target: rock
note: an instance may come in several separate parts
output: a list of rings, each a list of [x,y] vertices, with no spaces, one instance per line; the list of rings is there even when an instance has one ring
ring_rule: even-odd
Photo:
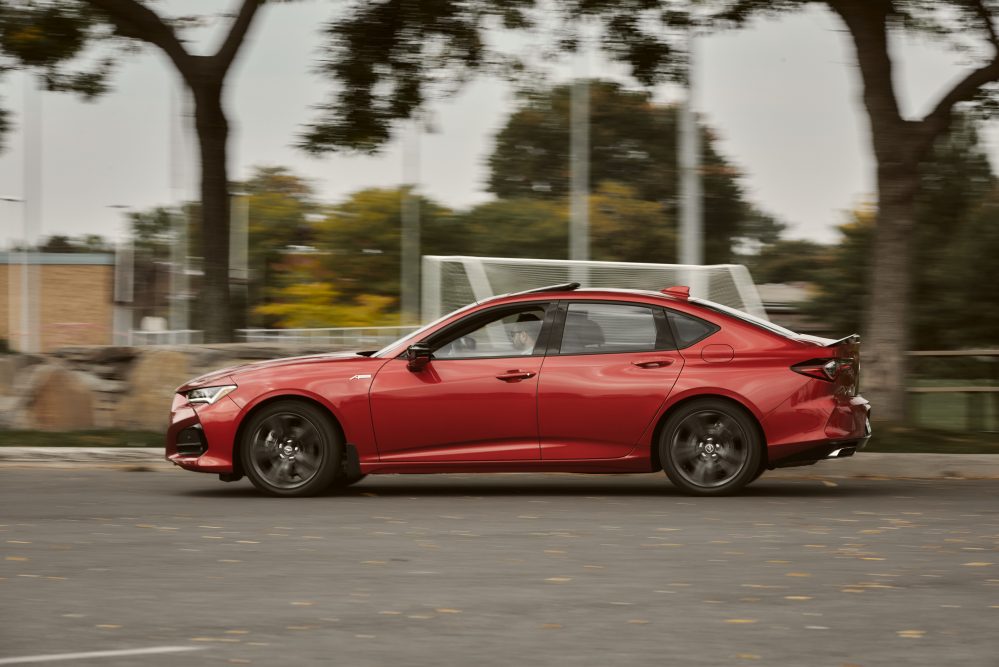
[[[64,368],[52,365],[45,365],[33,369],[21,419],[26,427],[42,430],[74,430],[94,427],[94,396],[87,384],[75,373]]]
[[[147,349],[134,363],[128,376],[129,391],[123,394],[115,409],[113,421],[116,428],[159,430],[167,427],[174,389],[192,376],[188,364],[188,356],[182,352],[170,349]]]

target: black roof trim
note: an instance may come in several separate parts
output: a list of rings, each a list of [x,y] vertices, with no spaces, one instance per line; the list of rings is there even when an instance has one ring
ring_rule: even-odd
[[[573,291],[580,287],[580,283],[575,282],[558,284],[526,290],[514,293],[517,295],[550,292]]]

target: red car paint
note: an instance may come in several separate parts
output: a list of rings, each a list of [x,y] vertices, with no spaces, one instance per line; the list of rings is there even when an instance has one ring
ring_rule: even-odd
[[[217,371],[179,386],[172,407],[165,458],[186,469],[238,477],[241,427],[255,410],[272,399],[289,397],[312,402],[327,410],[356,452],[361,473],[514,472],[648,472],[658,467],[657,431],[676,406],[692,398],[719,397],[740,404],[753,418],[763,438],[766,468],[815,462],[846,444],[850,454],[864,446],[870,434],[868,402],[855,393],[860,347],[851,341],[827,348],[834,341],[806,336],[785,336],[743,320],[674,290],[661,293],[626,290],[563,290],[501,296],[458,311],[373,355],[329,354],[263,362]],[[716,326],[717,330],[683,349],[589,354],[559,354],[558,340],[533,356],[435,359],[417,373],[408,368],[407,347],[467,322],[489,309],[526,302],[548,307],[548,316],[569,304],[634,304],[695,317]],[[852,358],[852,363],[834,382],[805,375],[790,368],[813,358]],[[212,404],[193,404],[184,395],[194,388],[235,384],[238,388]],[[179,433],[191,427],[202,429],[205,450],[186,454],[177,442]]]

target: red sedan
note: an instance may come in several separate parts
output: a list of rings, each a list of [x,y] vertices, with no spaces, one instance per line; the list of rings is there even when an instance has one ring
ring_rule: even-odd
[[[801,335],[722,305],[688,297],[687,287],[659,291],[581,289],[571,283],[493,298],[462,308],[376,352],[318,355],[257,363],[210,373],[182,385],[174,397],[165,458],[186,469],[217,474],[227,482],[247,476],[259,490],[278,496],[304,496],[351,484],[372,473],[525,472],[645,473],[662,469],[676,486],[689,493],[711,495],[736,492],[771,468],[812,464],[823,459],[850,456],[870,438],[869,403],[858,394],[859,338],[853,335],[837,341]]]

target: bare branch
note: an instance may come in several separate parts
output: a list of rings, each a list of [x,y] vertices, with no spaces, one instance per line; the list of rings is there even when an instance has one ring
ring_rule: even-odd
[[[999,51],[993,60],[987,64],[970,72],[950,89],[939,101],[935,107],[920,124],[924,141],[927,147],[943,132],[949,127],[953,109],[957,104],[972,100],[985,85],[999,80]]]
[[[975,13],[981,20],[987,32],[989,40],[995,49],[998,56],[999,54],[999,39],[992,21],[992,17],[989,11],[984,5],[982,0],[971,0],[971,6]]]
[[[244,0],[239,12],[231,27],[226,39],[214,57],[217,66],[224,72],[228,69],[232,63],[242,44],[255,15],[261,4],[261,0]]]
[[[135,0],[85,0],[92,6],[106,13],[110,19],[124,36],[145,41],[158,47],[164,51],[182,74],[188,71],[193,58],[184,48],[171,26],[166,23],[154,12]]]

